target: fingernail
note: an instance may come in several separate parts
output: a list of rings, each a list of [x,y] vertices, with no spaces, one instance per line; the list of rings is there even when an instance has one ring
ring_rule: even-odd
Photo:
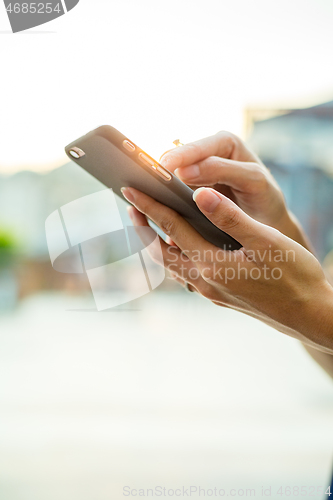
[[[212,213],[217,207],[221,201],[221,199],[212,189],[202,187],[196,190],[193,194],[193,199],[197,204],[199,208],[207,212]]]
[[[134,194],[131,188],[127,187],[123,187],[122,186],[121,191],[126,200],[130,202],[130,203],[134,203],[135,199]]]
[[[200,173],[200,170],[198,165],[192,165],[185,167],[179,168],[175,170],[175,175],[176,175],[180,178],[187,180],[192,179],[194,179],[198,177]]]

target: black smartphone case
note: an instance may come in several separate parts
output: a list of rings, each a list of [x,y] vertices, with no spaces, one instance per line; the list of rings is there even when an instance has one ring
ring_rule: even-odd
[[[196,229],[206,240],[215,245],[226,250],[234,250],[242,247],[237,241],[214,225],[200,212],[192,198],[193,190],[170,172],[171,180],[166,180],[151,167],[143,163],[138,156],[142,153],[152,160],[156,166],[160,165],[134,143],[114,128],[110,126],[101,126],[68,145],[65,149],[67,156],[122,198],[121,187],[133,187],[141,191],[176,211]],[[69,151],[75,147],[80,149],[86,154],[79,158],[73,158]],[[124,146],[124,141],[128,141],[136,148],[132,151],[127,150]]]

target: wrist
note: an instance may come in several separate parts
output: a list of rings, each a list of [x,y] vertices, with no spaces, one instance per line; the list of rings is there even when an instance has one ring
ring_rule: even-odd
[[[302,332],[305,337],[310,340],[312,345],[328,353],[333,354],[333,289],[326,279],[324,280],[319,289],[314,290],[310,301],[309,299],[303,309],[302,319],[300,318],[302,326]]]
[[[312,253],[314,253],[314,250],[311,244],[299,222],[293,213],[286,209],[283,215],[276,226],[276,230],[277,229],[283,234],[300,244]]]

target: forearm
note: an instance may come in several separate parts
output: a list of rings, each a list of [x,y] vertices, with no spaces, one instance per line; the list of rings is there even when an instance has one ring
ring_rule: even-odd
[[[288,213],[289,216],[279,230],[287,236],[293,239],[299,243],[314,254],[315,253],[312,245],[300,224],[296,218],[292,213]],[[315,361],[333,378],[333,354],[323,352],[304,343],[302,344],[306,350]],[[332,277],[327,273],[325,273],[329,282],[332,284]]]
[[[305,348],[312,358],[325,370],[327,374],[333,378],[333,355],[328,353],[323,352],[311,347],[308,345],[303,344]],[[324,266],[324,270],[328,280],[332,286],[333,282],[332,276]]]
[[[333,378],[333,355],[331,354],[325,353],[309,346],[304,344],[303,344],[306,350],[310,355],[326,372],[329,375]]]

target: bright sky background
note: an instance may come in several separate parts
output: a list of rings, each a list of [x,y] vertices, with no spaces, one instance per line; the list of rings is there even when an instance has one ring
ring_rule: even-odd
[[[0,7],[1,94],[0,99],[0,170],[8,173],[25,168],[45,170],[67,161],[62,147],[100,124],[111,124],[157,158],[177,137],[186,143],[226,128],[241,135],[244,106],[274,107],[307,106],[333,98],[333,0],[204,0],[152,0],[80,0],[79,5],[65,16],[26,33],[12,34],[2,1]]]

